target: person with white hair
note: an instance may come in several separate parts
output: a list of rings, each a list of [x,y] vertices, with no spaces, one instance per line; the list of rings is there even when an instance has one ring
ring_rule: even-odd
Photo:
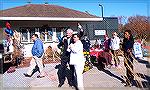
[[[59,73],[62,74],[60,76],[62,77],[59,77],[59,83],[58,87],[61,87],[64,83],[66,75],[65,77],[65,71],[68,65],[69,65],[69,67],[72,73],[71,77],[72,75],[72,77],[68,78],[68,83],[70,86],[74,86],[76,89],[77,86],[74,82],[74,76],[73,76],[74,70],[74,66],[69,64],[70,60],[70,52],[67,51],[68,46],[72,43],[74,43],[72,36],[73,35],[73,31],[70,27],[69,29],[67,29],[66,35],[62,37],[62,40],[61,41],[58,45],[59,49],[61,47],[62,49],[62,53],[60,57],[61,57],[61,65],[62,69],[60,70],[63,70]],[[80,30],[79,34],[81,35],[79,36],[83,36],[83,31],[82,27],[78,22],[78,27]]]

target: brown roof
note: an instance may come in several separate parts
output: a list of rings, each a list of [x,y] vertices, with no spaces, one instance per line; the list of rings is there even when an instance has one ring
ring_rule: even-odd
[[[83,12],[82,12],[75,10],[71,9],[56,5],[42,4],[26,4],[28,5],[20,6],[4,10],[1,10],[0,13],[0,17],[60,17],[75,18],[98,18],[98,16],[93,15]]]

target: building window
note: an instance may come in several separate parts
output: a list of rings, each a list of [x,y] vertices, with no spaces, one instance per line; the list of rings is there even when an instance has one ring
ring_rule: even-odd
[[[21,41],[24,42],[28,42],[29,43],[34,41],[31,40],[31,36],[36,33],[37,35],[38,33],[38,35],[42,41],[46,42],[57,41],[58,41],[58,38],[61,38],[63,35],[63,30],[66,28],[59,28],[51,27],[43,29],[44,28],[38,27],[35,28],[31,27],[24,27],[20,28],[21,33],[20,31],[21,35]]]
[[[27,42],[28,40],[28,30],[23,28],[21,30],[21,41],[23,42]]]
[[[53,33],[52,28],[48,28],[47,31],[47,41],[52,41],[52,39]]]
[[[35,35],[35,28],[30,28],[29,33],[29,37],[28,37],[30,41],[28,42],[32,42],[31,38],[34,33]]]
[[[64,28],[58,28],[57,27],[56,32],[57,41],[59,41],[59,39],[63,36],[63,32]]]
[[[42,41],[45,41],[45,35],[46,29],[43,29],[39,28],[40,38]]]
[[[61,28],[57,28],[56,31],[56,35],[57,39],[59,37],[61,37],[61,31],[62,33]]]

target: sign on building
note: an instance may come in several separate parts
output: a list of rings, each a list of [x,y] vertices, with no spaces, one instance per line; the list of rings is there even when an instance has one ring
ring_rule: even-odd
[[[106,35],[106,30],[95,30],[95,35]]]

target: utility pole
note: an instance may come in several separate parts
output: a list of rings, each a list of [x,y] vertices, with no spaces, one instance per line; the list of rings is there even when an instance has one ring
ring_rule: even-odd
[[[99,6],[101,7],[101,11],[102,17],[103,19],[103,7],[100,3]]]
[[[28,0],[28,2],[26,3],[31,4],[32,0]]]
[[[47,0],[43,0],[46,2],[43,3],[48,4],[48,1]]]

